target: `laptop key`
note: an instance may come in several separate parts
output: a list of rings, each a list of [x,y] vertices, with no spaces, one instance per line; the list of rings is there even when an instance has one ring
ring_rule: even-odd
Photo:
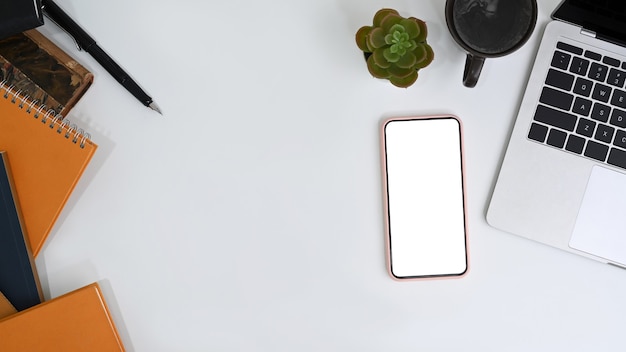
[[[607,122],[611,111],[611,109],[609,106],[599,103],[595,103],[592,110],[591,117],[595,120],[597,120],[603,122]]]
[[[536,123],[532,123],[531,126],[528,136],[528,138],[542,143],[545,141],[548,131],[548,127]]]
[[[608,67],[595,62],[591,64],[591,67],[588,76],[590,78],[597,81],[604,82],[608,73]]]
[[[614,108],[610,119],[610,124],[617,126],[617,127],[626,128],[626,111],[621,110],[616,108]]]
[[[583,49],[579,47],[569,44],[562,42],[558,42],[556,46],[557,46],[558,49],[564,50],[574,54],[581,55],[583,54]]]
[[[593,91],[592,98],[603,102],[608,102],[611,94],[612,89],[608,86],[601,84],[596,84]]]
[[[558,68],[565,70],[568,68],[571,57],[571,55],[560,51],[555,51],[551,63],[552,66]]]
[[[607,153],[609,148],[607,145],[596,142],[592,140],[589,140],[586,148],[584,154],[586,156],[602,162],[606,160]]]
[[[626,72],[616,69],[611,69],[608,75],[607,79],[607,83],[620,88],[624,87],[624,83],[626,82]]]
[[[581,118],[578,123],[578,125],[576,129],[576,133],[587,137],[592,137],[595,130],[596,123],[593,121],[587,119]]]
[[[600,61],[602,57],[602,55],[598,53],[591,51],[587,50],[584,54],[585,57],[598,61]]]
[[[576,81],[574,88],[574,93],[587,97],[590,95],[593,86],[593,82],[584,78],[578,77]]]
[[[573,99],[573,95],[554,89],[548,87],[544,87],[542,93],[540,97],[540,102],[545,104],[565,110],[569,110],[571,108]]]
[[[539,122],[568,131],[574,131],[577,119],[575,115],[557,110],[543,105],[539,105],[535,113],[534,119]]]
[[[611,148],[611,150],[607,161],[609,164],[617,166],[622,168],[626,168],[626,151],[619,149],[615,148]]]
[[[548,75],[547,75],[545,83],[548,85],[568,91],[571,89],[574,81],[574,76],[570,74],[560,71],[553,69],[549,69]]]
[[[584,116],[588,116],[591,110],[592,102],[593,101],[585,99],[578,97],[575,100],[574,105],[572,109],[573,112]]]
[[[618,67],[620,66],[620,60],[610,57],[606,56],[602,59],[602,62],[611,66]]]
[[[576,74],[584,76],[588,73],[587,72],[589,65],[589,60],[587,60],[583,58],[577,57],[573,57],[571,66],[570,67],[569,71]]]
[[[563,148],[564,145],[567,137],[567,133],[560,130],[555,129],[551,129],[547,139],[546,143],[552,146],[559,148]]]
[[[622,108],[626,108],[626,92],[624,91],[619,90],[615,90],[611,99],[611,104]]]
[[[610,143],[613,141],[613,137],[615,130],[614,128],[606,125],[600,124],[599,124],[596,130],[596,132],[594,138],[599,141],[606,143]]]
[[[626,132],[622,130],[617,130],[613,144],[616,146],[626,149]]]
[[[565,149],[569,151],[577,154],[581,154],[583,151],[585,143],[585,139],[579,136],[574,135],[570,135],[568,139],[566,144]]]

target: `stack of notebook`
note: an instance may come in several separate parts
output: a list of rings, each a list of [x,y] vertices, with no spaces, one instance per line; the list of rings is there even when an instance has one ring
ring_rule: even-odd
[[[98,284],[93,284],[48,301],[44,302],[34,259],[42,250],[43,246],[63,208],[95,152],[98,146],[90,140],[90,135],[58,114],[64,107],[57,109],[49,108],[5,76],[0,82],[0,351],[119,351],[124,349]]]

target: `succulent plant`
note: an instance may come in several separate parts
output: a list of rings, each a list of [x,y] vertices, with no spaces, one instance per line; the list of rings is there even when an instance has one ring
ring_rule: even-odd
[[[368,70],[375,77],[389,80],[393,85],[406,88],[413,84],[418,79],[418,71],[431,63],[434,57],[434,53],[431,47],[426,43],[427,29],[425,22],[414,17],[404,18],[394,9],[380,9],[373,18],[373,26],[363,26],[356,32],[356,44],[363,51],[366,58]]]

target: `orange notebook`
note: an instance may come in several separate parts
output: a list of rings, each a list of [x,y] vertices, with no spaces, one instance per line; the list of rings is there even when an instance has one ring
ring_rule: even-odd
[[[48,301],[0,320],[0,351],[27,351],[31,352],[44,351],[48,352],[59,351],[121,351],[125,350],[97,282],[85,287]]]
[[[0,150],[6,151],[10,158],[15,189],[19,200],[26,230],[33,256],[37,256],[60,213],[97,147],[89,138],[88,134],[71,124],[60,116],[22,95],[17,91],[0,81]]]
[[[4,318],[17,312],[17,311],[13,306],[6,298],[2,293],[1,291],[0,294],[0,319]]]

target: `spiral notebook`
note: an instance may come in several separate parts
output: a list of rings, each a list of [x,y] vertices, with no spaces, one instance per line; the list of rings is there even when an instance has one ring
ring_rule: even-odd
[[[37,256],[67,201],[97,148],[96,144],[91,141],[89,135],[53,111],[21,94],[10,86],[0,81],[0,150],[6,151],[11,161],[12,175],[21,209],[27,236],[33,256]]]

